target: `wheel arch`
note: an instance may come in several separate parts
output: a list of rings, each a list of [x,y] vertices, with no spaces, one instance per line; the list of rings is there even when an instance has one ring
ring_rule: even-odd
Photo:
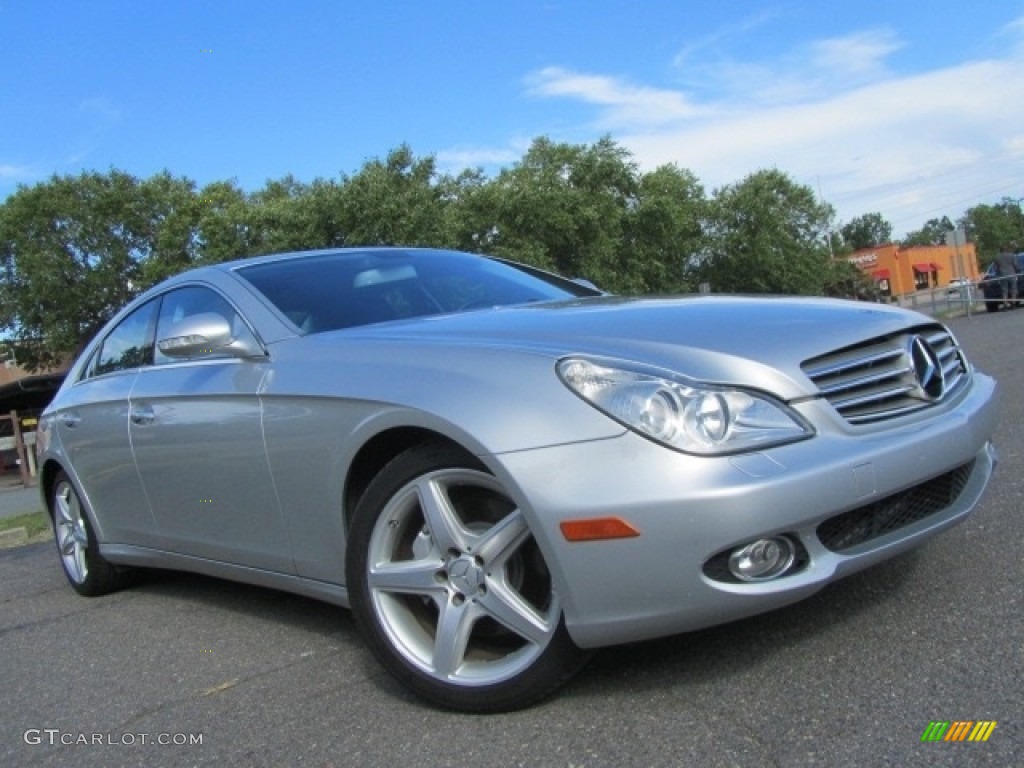
[[[386,429],[374,435],[361,446],[350,463],[343,491],[343,520],[345,531],[349,529],[354,511],[370,483],[388,463],[401,454],[417,446],[427,443],[436,443],[451,446],[465,453],[468,460],[477,463],[481,463],[474,453],[463,445],[450,437],[429,428],[413,426],[401,426]]]
[[[490,452],[472,436],[452,424],[421,421],[419,412],[391,412],[372,423],[363,424],[365,431],[357,431],[361,439],[350,458],[343,462],[341,494],[341,526],[347,548],[351,527],[357,506],[373,480],[387,464],[406,451],[425,443],[435,443],[442,446],[453,446],[465,456],[467,466],[474,466],[495,476],[526,515],[531,531],[547,562],[548,567],[562,596],[563,608],[569,616],[574,612],[573,592],[557,559],[557,551],[548,537],[549,531],[539,518],[528,495],[500,456]]]
[[[71,484],[77,495],[83,511],[87,517],[98,543],[104,540],[104,531],[92,507],[91,501],[85,492],[77,474],[71,466],[63,464],[60,460],[52,457],[46,460],[38,470],[39,484],[41,491],[44,510],[53,524],[54,520],[53,497],[58,476],[63,473]]]
[[[56,460],[52,458],[46,460],[38,472],[39,481],[39,485],[44,504],[44,509],[53,521],[52,497],[57,475],[62,471],[70,478],[72,474]]]

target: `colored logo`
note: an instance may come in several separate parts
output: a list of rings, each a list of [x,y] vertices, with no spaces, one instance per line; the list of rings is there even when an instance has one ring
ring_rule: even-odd
[[[921,742],[954,741],[960,742],[965,741],[979,742],[988,740],[996,726],[998,721],[931,721],[924,731],[921,737]]]

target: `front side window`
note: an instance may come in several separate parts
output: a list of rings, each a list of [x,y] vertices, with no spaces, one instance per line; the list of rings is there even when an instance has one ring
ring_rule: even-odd
[[[156,339],[161,340],[173,335],[173,327],[178,323],[195,315],[211,313],[218,315],[227,320],[232,329],[232,337],[236,339],[241,337],[252,338],[251,333],[232,305],[218,293],[209,288],[194,285],[173,290],[163,296],[156,328]],[[157,346],[155,353],[156,364],[180,362],[181,358],[164,355]],[[203,359],[220,356],[215,354],[203,354]]]
[[[100,375],[121,370],[126,370],[152,364],[154,349],[154,324],[158,300],[153,300],[146,303],[127,316],[107,335],[97,352],[87,375]]]

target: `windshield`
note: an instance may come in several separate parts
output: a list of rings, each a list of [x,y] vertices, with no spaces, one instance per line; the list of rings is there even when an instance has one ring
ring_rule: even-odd
[[[236,271],[303,332],[312,333],[401,319],[484,308],[597,295],[601,292],[541,271],[473,255],[447,251],[391,250],[347,251],[286,259],[240,267]]]

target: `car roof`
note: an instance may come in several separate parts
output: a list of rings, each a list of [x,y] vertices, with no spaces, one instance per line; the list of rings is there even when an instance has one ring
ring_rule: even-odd
[[[214,264],[213,267],[225,271],[233,271],[257,264],[264,264],[276,262],[333,255],[340,256],[350,255],[355,256],[371,254],[396,253],[414,254],[451,253],[456,252],[449,249],[437,248],[393,246],[363,246],[361,247],[346,247],[284,252],[267,254]]]

